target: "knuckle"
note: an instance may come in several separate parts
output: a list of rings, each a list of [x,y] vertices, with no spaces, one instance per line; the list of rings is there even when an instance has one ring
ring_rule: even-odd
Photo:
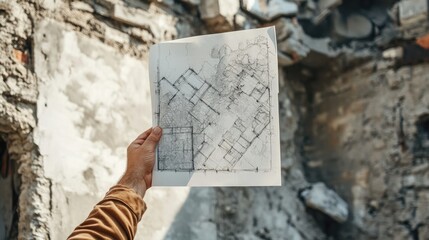
[[[144,148],[145,152],[148,153],[154,153],[155,149],[153,146],[154,145],[146,145]]]

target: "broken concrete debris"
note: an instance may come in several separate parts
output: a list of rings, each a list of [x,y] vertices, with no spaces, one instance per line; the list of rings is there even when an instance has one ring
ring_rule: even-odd
[[[309,35],[304,34],[303,37],[303,44],[309,48],[309,53],[312,52],[318,53],[324,56],[332,58],[337,56],[340,52],[339,50],[335,49],[332,48],[331,43],[331,39],[329,38],[314,38],[307,36]]]
[[[78,1],[74,1],[72,2],[71,3],[71,8],[73,9],[89,12],[91,13],[95,11],[94,10],[91,5],[85,2]]]
[[[113,9],[112,18],[120,22],[121,22],[135,26],[146,28],[148,28],[152,27],[152,22],[150,18],[151,15],[146,11],[136,8],[131,8],[117,4],[118,5],[115,5]]]
[[[348,207],[346,202],[332,190],[327,188],[324,183],[316,183],[312,184],[310,188],[305,190],[301,194],[301,196],[304,200],[305,204],[309,207],[316,209],[324,213],[332,218],[337,221],[341,223],[346,221],[348,217]]]
[[[106,161],[113,156],[111,151],[103,151],[107,158],[98,161],[99,155],[86,159],[85,164],[91,164],[91,174],[82,175],[70,167],[70,173],[82,180],[83,187],[71,194],[49,176],[56,167],[57,160],[41,156],[40,146],[34,151],[34,129],[50,123],[44,118],[35,119],[38,114],[56,106],[44,101],[38,90],[43,84],[49,85],[55,81],[65,85],[65,80],[42,76],[40,66],[45,60],[57,65],[56,57],[62,57],[64,65],[91,61],[113,71],[94,71],[90,69],[73,72],[77,77],[61,91],[46,91],[46,96],[53,98],[59,93],[66,100],[82,102],[65,109],[65,116],[91,107],[95,104],[82,103],[83,96],[92,96],[92,102],[98,94],[81,84],[100,84],[92,78],[117,79],[95,88],[117,92],[124,88],[131,91],[121,79],[129,79],[147,58],[147,48],[154,43],[179,37],[276,25],[279,62],[282,68],[280,79],[284,114],[282,141],[282,160],[285,182],[283,188],[228,189],[214,189],[210,195],[198,190],[159,192],[157,202],[162,205],[178,193],[183,201],[170,210],[205,226],[201,229],[181,220],[175,223],[175,215],[161,214],[165,218],[139,232],[145,237],[157,235],[150,229],[160,229],[172,222],[170,230],[161,232],[174,239],[198,239],[194,234],[212,239],[236,238],[297,239],[330,239],[311,214],[306,213],[305,204],[340,222],[347,221],[338,228],[339,239],[346,239],[346,235],[358,239],[384,239],[388,236],[394,239],[426,239],[429,234],[427,205],[429,197],[428,144],[429,121],[416,121],[417,117],[428,112],[429,103],[427,78],[428,64],[415,64],[428,60],[429,40],[425,38],[427,27],[428,6],[425,0],[400,0],[394,5],[388,1],[296,0],[267,0],[245,1],[219,0],[69,0],[0,0],[0,49],[5,53],[0,55],[0,136],[7,141],[11,158],[19,167],[19,173],[11,172],[17,180],[13,184],[19,197],[18,209],[10,207],[4,215],[7,219],[0,223],[0,239],[9,239],[4,229],[16,228],[20,239],[47,238],[64,238],[80,219],[52,221],[63,216],[58,209],[75,209],[83,203],[89,208],[97,199],[91,194],[103,192],[105,187],[94,184],[92,175],[107,174]],[[69,46],[83,48],[80,53],[66,47],[62,53],[53,52],[44,60],[45,51],[41,56],[33,44],[37,30],[33,28],[47,17],[62,27],[61,34],[67,33]],[[105,122],[92,129],[83,123],[69,129],[79,141],[87,141],[86,137],[100,137],[109,123]],[[321,183],[316,184],[300,193],[304,202],[296,198],[297,190],[309,185],[306,178],[313,182],[324,181],[330,185],[339,185],[337,193],[349,201],[349,206],[334,192]],[[381,53],[386,60],[354,65],[349,60],[356,60],[361,51],[371,52],[368,56],[375,59]],[[103,97],[95,117],[98,122],[106,121],[109,108],[117,104],[106,105]],[[301,129],[317,129],[316,134],[301,152]],[[305,171],[294,166],[315,151],[322,153],[308,162]],[[142,102],[143,95],[129,94],[121,102],[125,104]],[[12,199],[11,194],[0,190],[0,205]],[[101,148],[118,143],[100,140],[95,143]],[[46,49],[55,49],[60,43],[44,41]],[[123,106],[118,103],[115,119],[125,117],[121,112]],[[326,123],[335,123],[337,127],[332,137]],[[367,172],[360,177],[352,172],[369,166]],[[207,214],[191,211],[198,202]],[[326,142],[327,135],[332,141],[326,149],[320,147],[320,142]],[[401,65],[412,63],[416,65],[397,68],[390,60],[395,60]],[[398,138],[404,138],[405,149],[398,148]],[[323,116],[313,123],[312,113]],[[82,38],[89,38],[93,44],[87,45]],[[129,70],[116,72],[119,65]],[[83,192],[87,187],[92,190],[90,195]],[[12,219],[13,214],[18,212],[19,220]],[[61,41],[59,35],[51,34],[57,41]],[[307,96],[314,100],[314,104],[305,100]],[[121,64],[110,64],[122,58]],[[141,79],[137,79],[133,85],[141,84]],[[303,75],[294,76],[296,69]],[[350,68],[346,72],[339,65]],[[84,111],[85,116],[95,111]],[[8,228],[2,228],[6,220]],[[308,121],[311,125],[301,124]]]
[[[216,33],[231,31],[233,29],[234,21],[234,16],[237,12],[239,8],[238,2],[233,2],[225,0],[207,0],[201,2],[199,6],[200,16],[205,23],[207,27],[211,32]]]
[[[303,58],[307,56],[309,49],[303,42],[303,32],[299,24],[295,21],[285,18],[280,18],[275,22],[276,30],[278,45],[278,58],[280,66],[288,66],[293,64],[299,61]]]
[[[275,19],[283,16],[287,17],[294,16],[298,13],[298,7],[296,3],[291,1],[279,0],[264,0],[260,1],[248,0],[242,0],[241,8],[246,12],[255,17],[263,21],[267,22],[275,20]]]
[[[219,2],[218,0],[208,0],[204,1],[199,5],[200,15],[203,20],[205,19],[209,19],[214,18],[220,15],[220,11]]]
[[[400,24],[403,26],[410,25],[414,24],[423,20],[427,20],[428,18],[428,1],[426,0],[403,0],[399,2],[399,14]]]
[[[343,0],[319,0],[318,3],[318,13],[317,15],[313,17],[313,23],[317,25],[321,23],[332,11],[333,10],[340,5],[341,5],[342,1]]]
[[[429,173],[424,173],[422,174],[416,174],[412,175],[404,176],[403,181],[403,185],[407,187],[429,187]]]

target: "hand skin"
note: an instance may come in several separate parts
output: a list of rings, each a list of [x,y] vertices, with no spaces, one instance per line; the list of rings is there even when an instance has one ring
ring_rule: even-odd
[[[155,158],[155,153],[156,147],[160,140],[162,135],[162,129],[159,127],[155,127],[147,130],[141,134],[128,146],[127,151],[127,165],[125,173],[119,181],[118,184],[124,185],[132,189],[137,193],[143,198],[147,189],[149,189],[152,185],[152,171],[154,166]]]

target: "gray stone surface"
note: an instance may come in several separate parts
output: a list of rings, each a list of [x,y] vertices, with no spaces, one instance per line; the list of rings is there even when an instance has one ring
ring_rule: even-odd
[[[85,2],[79,1],[75,1],[71,2],[71,7],[74,9],[80,10],[88,12],[91,12],[91,14],[94,10],[91,5]]]
[[[422,20],[427,20],[428,16],[428,2],[425,0],[403,0],[399,2],[399,16],[401,25],[405,26],[414,24]]]
[[[317,184],[312,184],[310,188],[303,191],[301,194],[307,206],[318,210],[324,213],[332,218],[337,221],[341,223],[346,221],[348,217],[348,208],[347,203],[332,190],[327,188],[324,183],[315,183]]]
[[[318,14],[313,17],[313,21],[315,24],[319,24],[324,20],[325,20],[328,15],[332,13],[333,10],[337,7],[342,4],[342,0],[321,0],[317,2],[317,6]]]
[[[309,52],[309,48],[303,43],[303,32],[301,26],[288,19],[284,18],[279,18],[275,23],[278,45],[278,58],[280,66],[288,66],[293,64],[299,61],[303,58],[306,57]]]
[[[344,38],[357,39],[369,37],[373,30],[373,25],[369,19],[362,15],[357,13],[343,16],[337,11],[333,15],[333,28],[336,34]]]
[[[202,1],[199,5],[199,10],[201,18],[204,21],[207,28],[210,32],[216,33],[225,32],[233,30],[233,28],[235,17],[238,11],[240,6],[238,1],[220,0],[208,0]]]
[[[413,214],[418,204],[420,197],[424,198],[428,182],[425,160],[429,149],[420,144],[427,138],[418,136],[425,133],[419,122],[423,121],[425,115],[429,110],[426,104],[429,100],[425,93],[429,86],[426,81],[427,64],[397,67],[377,61],[367,63],[341,74],[328,84],[320,82],[314,86],[317,91],[314,96],[316,100],[311,111],[316,111],[318,115],[311,115],[310,119],[316,119],[308,127],[309,141],[314,141],[308,148],[305,153],[308,158],[322,161],[321,165],[307,172],[310,180],[324,179],[326,183],[334,187],[348,203],[351,216],[347,222],[342,224],[338,233],[343,238],[354,235],[356,239],[382,239],[386,238],[399,239],[410,239],[425,228],[417,227],[428,225],[424,210],[422,215]],[[330,79],[325,74],[321,79]],[[406,221],[410,225],[403,225]]]
[[[146,11],[136,8],[127,7],[119,4],[115,4],[113,9],[112,18],[118,21],[126,23],[135,26],[148,28],[153,27],[151,23],[153,22],[150,18],[151,15]]]
[[[298,11],[298,5],[292,1],[274,0],[269,1],[265,0],[260,1],[244,0],[242,2],[241,8],[245,11],[260,19],[264,21],[272,21],[282,16],[289,16],[296,15]]]
[[[219,1],[217,0],[205,0],[207,1],[202,1],[199,5],[199,9],[201,16],[202,19],[209,19],[217,17],[220,15],[220,10]]]

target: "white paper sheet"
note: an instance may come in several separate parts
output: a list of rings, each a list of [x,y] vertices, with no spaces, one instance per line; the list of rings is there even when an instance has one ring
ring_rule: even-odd
[[[157,157],[153,174],[153,186],[266,186],[281,185],[278,97],[278,74],[276,40],[274,27],[193,37],[160,43],[151,47],[149,64],[153,112],[153,124],[163,127],[163,136],[157,150]]]

